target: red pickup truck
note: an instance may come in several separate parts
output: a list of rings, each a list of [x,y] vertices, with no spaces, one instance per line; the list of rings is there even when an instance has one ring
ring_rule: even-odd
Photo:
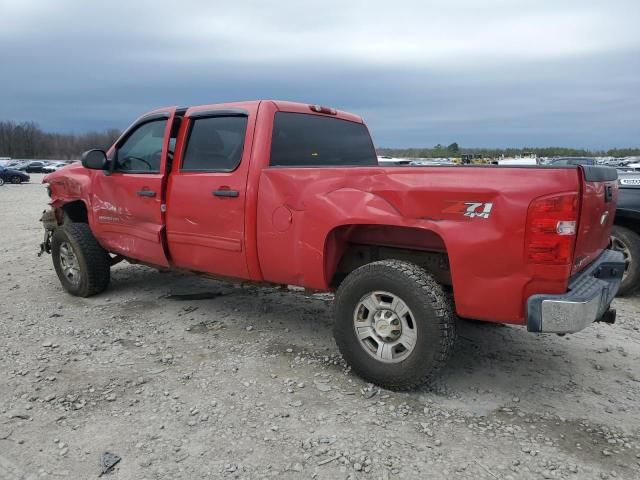
[[[64,288],[73,295],[89,297],[106,289],[110,281],[110,267],[119,260],[249,282],[299,286],[316,291],[335,291],[335,340],[346,361],[365,379],[390,389],[408,389],[429,380],[450,355],[454,343],[456,316],[484,321],[526,325],[530,332],[572,333],[598,320],[613,322],[616,313],[609,308],[625,268],[622,255],[608,248],[618,191],[616,170],[602,167],[518,167],[476,166],[380,167],[366,126],[360,117],[326,107],[277,101],[254,101],[182,108],[163,108],[140,117],[107,152],[95,149],[85,153],[81,165],[67,167],[45,177],[53,207],[43,215],[46,233],[42,248],[52,254],[55,269]]]

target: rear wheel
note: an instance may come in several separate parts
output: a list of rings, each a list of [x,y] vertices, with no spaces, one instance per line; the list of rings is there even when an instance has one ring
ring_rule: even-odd
[[[0,186],[4,185],[5,182],[3,178],[1,176],[0,178]]]
[[[18,176],[13,176],[11,179],[11,183],[16,184],[20,184],[22,182],[22,178]]]
[[[67,223],[55,230],[51,242],[51,248],[54,267],[64,289],[74,296],[88,297],[104,291],[108,286],[110,279],[110,258],[108,254],[98,243],[91,231],[88,224],[82,223]]]
[[[455,317],[449,297],[440,285],[422,268],[412,263],[396,260],[384,260],[360,267],[347,276],[336,293],[334,336],[342,355],[355,372],[365,379],[382,387],[394,390],[411,389],[430,381],[445,363],[452,352],[455,336]]]
[[[614,250],[619,251],[624,255],[625,265],[625,269],[621,283],[619,288],[618,295],[625,296],[635,293],[640,287],[640,236],[633,231],[625,227],[614,225],[611,234],[611,243]]]

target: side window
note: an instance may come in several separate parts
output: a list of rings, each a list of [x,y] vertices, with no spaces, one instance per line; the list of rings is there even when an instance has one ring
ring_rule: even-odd
[[[275,115],[272,139],[270,165],[285,167],[361,166],[378,166],[376,153],[369,133],[364,124],[335,118],[308,114],[279,112]]]
[[[118,149],[117,152],[115,171],[133,173],[160,173],[160,167],[161,155],[165,131],[168,119],[162,119],[149,122],[142,125],[133,132]]]
[[[243,150],[247,120],[246,116],[223,116],[219,117],[195,118],[192,122],[182,164],[181,171],[202,172],[230,172],[237,168],[241,160]]]

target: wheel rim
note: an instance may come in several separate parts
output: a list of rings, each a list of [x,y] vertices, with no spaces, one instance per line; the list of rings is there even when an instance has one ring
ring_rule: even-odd
[[[80,281],[80,268],[78,260],[71,246],[67,241],[60,244],[60,251],[59,256],[61,268],[66,279],[74,286],[78,285]]]
[[[626,244],[619,238],[612,235],[611,238],[612,249],[620,252],[623,254],[625,265],[622,281],[624,281],[628,275],[629,270],[630,271],[632,260],[632,256],[630,251]]]
[[[355,333],[361,345],[368,354],[377,360],[384,363],[395,363],[406,359],[414,350],[417,340],[417,326],[413,314],[405,302],[397,295],[383,291],[375,291],[365,294],[356,305],[353,318]]]
[[[12,178],[12,183],[17,184],[21,183],[21,181],[20,177],[16,177],[18,176]]]
[[[0,185],[1,187],[4,183],[4,179],[0,178]]]

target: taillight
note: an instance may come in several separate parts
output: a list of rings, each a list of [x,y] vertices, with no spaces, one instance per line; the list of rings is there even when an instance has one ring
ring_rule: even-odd
[[[572,262],[576,236],[579,205],[577,193],[567,193],[538,198],[531,203],[528,210],[525,243],[525,254],[527,263],[557,265],[570,265]]]

